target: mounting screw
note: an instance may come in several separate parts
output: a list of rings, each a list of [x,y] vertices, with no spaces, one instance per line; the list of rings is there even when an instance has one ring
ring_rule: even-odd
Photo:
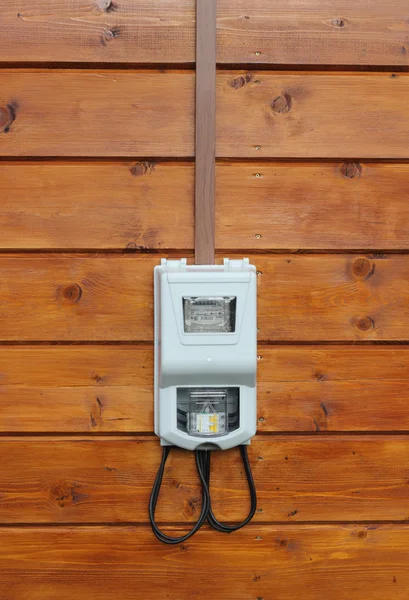
[[[257,151],[261,150],[261,146],[257,145],[255,146],[255,150],[259,150]]]
[[[260,173],[256,173],[255,176],[255,178],[260,178],[261,176],[261,174]]]
[[[256,275],[258,276],[262,275],[262,271],[256,271]]]
[[[260,51],[256,51],[255,54],[256,56],[260,56],[261,52],[260,54]]]
[[[259,417],[258,421],[260,422],[264,422],[265,418],[264,420],[264,417]]]
[[[257,358],[258,362],[259,361],[262,359],[261,355],[258,355]]]
[[[258,540],[262,540],[262,536],[258,535],[258,537],[257,535],[255,539]]]
[[[255,234],[255,238],[258,239],[260,239],[262,237],[261,234]]]

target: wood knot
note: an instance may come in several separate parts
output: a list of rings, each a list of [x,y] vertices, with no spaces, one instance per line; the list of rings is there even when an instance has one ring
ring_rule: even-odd
[[[331,20],[331,23],[334,27],[341,28],[345,27],[346,23],[346,21],[344,18],[340,17],[336,17]]]
[[[62,290],[62,294],[63,298],[72,303],[77,303],[81,299],[82,293],[82,289],[77,283],[73,283],[64,287]]]
[[[110,42],[111,41],[119,36],[121,32],[119,28],[117,27],[118,28],[106,29],[105,29],[100,39],[102,45],[106,47],[106,42]]]
[[[367,532],[364,530],[362,530],[357,533],[357,537],[360,539],[365,539],[367,536]]]
[[[358,163],[344,163],[341,167],[340,171],[342,176],[349,179],[359,178],[360,177],[362,172],[362,168],[360,164]]]
[[[369,329],[374,329],[375,324],[374,323],[373,319],[369,317],[362,317],[364,318],[359,318],[355,320],[355,324],[357,328],[358,329],[365,332],[371,330]]]
[[[4,128],[7,124],[9,121],[10,117],[9,110],[5,107],[0,107],[0,128]]]
[[[231,87],[235,89],[239,89],[253,80],[253,76],[251,74],[247,74],[244,76],[240,76],[234,79],[230,82]]]
[[[77,504],[87,499],[89,495],[85,494],[78,493],[77,490],[80,486],[77,482],[70,482],[62,481],[54,486],[51,491],[52,496],[54,501],[58,504],[59,507],[63,508],[67,505]]]
[[[16,103],[10,103],[5,106],[0,107],[0,129],[5,133],[9,132],[12,124],[16,118],[16,113],[17,107]]]
[[[352,272],[354,276],[362,278],[367,278],[375,273],[375,264],[371,263],[367,258],[357,258],[352,265]]]
[[[151,174],[154,170],[154,163],[149,162],[145,161],[139,161],[134,164],[130,169],[130,173],[135,177],[142,176],[147,174]]]
[[[189,500],[184,501],[184,504],[183,513],[186,518],[193,516],[196,512],[196,504],[195,499],[191,498],[187,499]]]
[[[288,113],[291,109],[291,97],[287,94],[282,94],[284,95],[279,95],[274,98],[271,104],[272,111],[278,114],[283,114]]]

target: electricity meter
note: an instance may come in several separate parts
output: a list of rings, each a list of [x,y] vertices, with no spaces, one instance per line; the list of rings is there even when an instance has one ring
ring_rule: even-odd
[[[256,365],[257,361],[256,288],[256,268],[247,259],[239,260],[224,259],[223,265],[187,265],[186,259],[174,260],[163,259],[155,269],[155,432],[161,439],[162,445],[175,445],[189,450],[218,448],[225,449],[247,443],[256,432]]]

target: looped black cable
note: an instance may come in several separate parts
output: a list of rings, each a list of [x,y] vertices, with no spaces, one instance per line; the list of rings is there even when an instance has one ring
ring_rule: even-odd
[[[256,489],[250,466],[247,451],[247,447],[244,445],[239,446],[248,484],[250,496],[250,510],[247,517],[240,523],[235,525],[230,526],[220,522],[215,516],[212,509],[210,495],[209,496],[209,507],[207,517],[209,524],[215,529],[222,532],[229,533],[236,531],[248,524],[255,514],[257,503]],[[210,489],[210,467],[211,463],[210,456],[210,452],[206,452],[206,454],[203,458],[203,472],[208,489]]]
[[[171,446],[164,446],[163,449],[161,463],[151,493],[149,505],[149,510],[150,520],[153,532],[159,540],[167,544],[176,544],[184,542],[198,531],[206,519],[210,503],[210,496],[206,480],[199,466],[199,458],[197,453],[195,453],[196,463],[197,468],[202,485],[202,506],[199,518],[191,530],[185,535],[178,537],[172,537],[167,535],[158,528],[155,521],[155,514],[157,502],[163,478],[165,465],[170,451]]]
[[[204,450],[195,450],[195,456],[197,469],[202,485],[202,507],[198,520],[190,531],[185,535],[178,537],[172,537],[167,535],[158,528],[155,521],[155,514],[156,508],[164,473],[165,466],[170,450],[171,446],[164,446],[162,456],[161,463],[151,493],[149,505],[149,512],[150,520],[153,532],[158,539],[164,543],[171,544],[176,544],[184,542],[198,531],[205,521],[207,519],[211,526],[221,532],[230,533],[243,527],[251,520],[255,513],[257,501],[256,490],[247,453],[247,449],[245,445],[241,445],[240,450],[245,470],[249,488],[251,504],[250,511],[246,519],[237,525],[229,526],[219,522],[215,516],[211,507],[211,501],[209,488],[210,480],[210,451]]]

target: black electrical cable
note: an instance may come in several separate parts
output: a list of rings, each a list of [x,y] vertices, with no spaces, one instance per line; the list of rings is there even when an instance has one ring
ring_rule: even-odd
[[[248,458],[247,449],[246,445],[240,445],[240,451],[247,478],[249,488],[251,505],[249,513],[245,520],[236,525],[230,526],[224,524],[217,520],[212,509],[209,487],[210,483],[210,451],[204,450],[195,450],[195,456],[197,469],[202,485],[202,505],[201,512],[197,521],[191,530],[185,535],[178,537],[172,537],[165,534],[157,527],[155,520],[155,511],[164,473],[165,466],[171,447],[167,446],[163,447],[161,463],[153,486],[149,504],[149,512],[150,520],[153,532],[158,539],[163,542],[169,544],[177,544],[183,542],[189,538],[200,529],[206,519],[213,528],[221,532],[230,533],[244,527],[252,518],[255,512],[257,503],[256,490]]]
[[[236,531],[248,524],[253,517],[255,513],[257,505],[257,498],[255,485],[250,466],[247,452],[247,448],[244,444],[239,446],[249,488],[250,498],[250,510],[247,517],[243,521],[238,524],[230,526],[220,522],[215,516],[212,509],[210,500],[207,518],[209,524],[215,529],[222,532],[229,533]],[[208,489],[210,488],[210,468],[211,464],[210,451],[202,458],[203,462],[203,469]]]
[[[153,532],[158,539],[163,542],[169,544],[177,544],[185,541],[198,531],[206,519],[210,503],[210,496],[206,480],[202,471],[199,467],[199,457],[197,452],[195,453],[196,463],[202,485],[202,506],[199,518],[191,530],[185,535],[178,537],[172,537],[167,535],[160,530],[156,524],[155,519],[155,512],[164,472],[165,465],[170,451],[171,446],[164,446],[162,456],[161,463],[153,486],[149,504],[149,512],[150,520]]]

